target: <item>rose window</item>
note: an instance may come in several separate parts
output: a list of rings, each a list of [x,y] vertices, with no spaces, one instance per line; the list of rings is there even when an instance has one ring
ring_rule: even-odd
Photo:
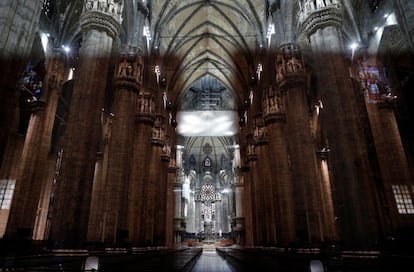
[[[202,186],[201,191],[201,200],[204,201],[212,201],[214,200],[215,192],[215,187],[211,184],[206,184]]]

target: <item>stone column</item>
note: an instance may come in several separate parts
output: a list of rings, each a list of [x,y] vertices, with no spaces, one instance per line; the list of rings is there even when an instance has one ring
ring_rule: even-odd
[[[3,158],[8,160],[13,156],[10,154],[4,155],[9,142],[13,146],[18,137],[14,137],[18,126],[18,96],[16,96],[16,84],[21,77],[20,73],[24,68],[27,63],[38,27],[42,6],[42,1],[10,0],[3,0],[0,4],[0,62],[3,67],[8,67],[0,75],[0,168],[2,165]]]
[[[175,235],[177,233],[176,229],[177,223],[176,219],[177,211],[177,205],[180,207],[178,207],[181,211],[181,198],[177,200],[177,196],[176,192],[177,188],[178,174],[179,168],[176,166],[175,161],[171,159],[168,169],[167,179],[166,196],[166,205],[167,209],[166,213],[165,236],[165,246],[168,248],[172,248],[176,244]],[[180,227],[181,225],[181,219],[180,221]],[[177,203],[179,200],[180,204]],[[181,240],[178,241],[181,242]]]
[[[135,116],[137,112],[138,104],[138,93],[142,83],[143,59],[139,52],[126,52],[121,54],[115,77],[115,95],[110,114],[112,115],[111,130],[107,153],[108,159],[108,167],[106,176],[102,177],[105,179],[105,192],[103,196],[102,207],[96,207],[100,210],[103,210],[104,214],[117,214],[116,218],[113,216],[105,221],[105,226],[104,241],[109,243],[113,241],[121,243],[126,241],[129,232],[126,221],[129,215],[125,211],[128,205],[127,201],[134,198],[128,196],[128,186],[130,175],[132,151],[134,136]],[[98,219],[102,217],[98,213]]]
[[[128,193],[130,197],[128,207],[128,225],[130,242],[137,246],[145,246],[145,233],[146,225],[144,212],[146,208],[146,201],[148,182],[148,156],[151,151],[151,146],[150,142],[152,137],[152,129],[155,119],[155,106],[153,94],[142,87],[138,97],[138,112],[135,118],[135,123],[133,148],[132,163]]]
[[[254,189],[252,185],[253,181],[250,166],[251,166],[251,162],[258,158],[254,151],[254,146],[249,142],[249,138],[250,133],[247,127],[244,117],[240,117],[239,124],[241,128],[239,138],[240,150],[237,152],[240,152],[240,159],[238,172],[239,178],[243,179],[245,184],[245,193],[242,198],[243,204],[243,213],[245,220],[245,246],[249,247],[253,247],[255,243],[255,233],[254,229],[255,217],[254,206],[253,202],[254,198]],[[234,222],[232,220],[235,215],[234,207],[235,205],[234,201],[235,195],[233,185],[231,188],[232,190],[229,196],[229,216],[231,227],[231,231],[234,226]],[[243,113],[239,113],[240,115]]]
[[[38,218],[41,214],[44,219],[41,224],[44,225],[48,205],[42,205],[40,202],[46,201],[48,203],[49,195],[42,195],[45,186],[50,187],[51,182],[48,171],[44,171],[50,167],[49,154],[51,147],[52,133],[57,105],[60,92],[64,79],[64,53],[59,50],[55,50],[51,54],[47,61],[47,69],[45,78],[43,80],[42,95],[40,99],[31,102],[32,115],[31,116],[20,162],[16,164],[19,174],[16,183],[7,231],[7,235],[14,236],[18,232],[23,232],[31,236],[25,238],[31,238],[34,233],[35,222]]]
[[[174,227],[173,225],[174,233],[174,243],[176,244],[180,244],[181,242],[181,232],[186,230],[182,228],[183,224],[183,215],[181,214],[182,206],[182,196],[183,184],[184,174],[185,173],[181,172],[178,178],[175,180],[174,185],[174,220]]]
[[[375,147],[375,152],[380,173],[378,173],[382,180],[384,196],[383,205],[390,218],[386,218],[385,234],[395,233],[394,226],[403,226],[407,224],[408,220],[403,219],[399,213],[396,206],[391,203],[395,202],[393,185],[408,186],[409,188],[413,178],[405,152],[395,114],[395,110],[396,104],[400,98],[394,95],[395,89],[390,83],[386,74],[386,70],[377,59],[373,57],[366,56],[359,58],[357,70],[354,75],[359,81],[361,90],[364,94],[366,108],[372,134],[372,141]],[[378,89],[379,93],[374,99],[369,95],[375,85]],[[375,83],[369,81],[372,75],[371,71],[376,71]]]
[[[83,38],[82,47],[80,51],[80,65],[74,87],[71,106],[64,141],[64,153],[61,174],[59,178],[50,234],[50,239],[56,241],[58,247],[79,247],[86,241],[94,170],[99,144],[102,140],[101,129],[101,113],[104,106],[105,91],[107,84],[107,75],[112,45],[120,30],[120,23],[121,5],[113,0],[108,0],[109,6],[103,5],[96,1],[86,1],[83,12],[80,17],[80,22]]]
[[[278,90],[273,85],[264,91],[263,102],[262,101],[264,121],[268,132],[269,150],[269,160],[271,164],[271,173],[267,173],[272,177],[272,189],[273,209],[275,209],[275,221],[277,236],[277,244],[285,245],[295,241],[297,233],[295,222],[295,206],[293,190],[293,186],[289,162],[288,143],[286,135],[286,93]]]
[[[216,188],[215,197],[215,221],[215,232],[218,233],[219,233],[220,230],[222,230],[222,225],[223,219],[222,221],[223,201],[222,197],[223,199],[222,193],[217,191],[217,189],[220,190],[220,188]]]
[[[378,207],[376,201],[375,194],[366,194],[376,188],[371,175],[372,171],[369,161],[365,143],[366,139],[360,120],[361,110],[358,106],[358,100],[348,70],[349,65],[346,61],[340,26],[343,22],[343,8],[339,1],[330,2],[325,1],[327,6],[319,8],[312,5],[312,1],[307,1],[310,10],[306,15],[302,27],[310,42],[314,64],[314,71],[317,77],[317,95],[324,105],[321,116],[323,131],[323,145],[329,145],[330,150],[328,162],[331,172],[331,180],[335,189],[334,199],[338,210],[336,211],[345,248],[349,246],[372,247],[378,239]],[[371,229],[368,235],[366,229]]]
[[[142,231],[144,234],[144,240],[147,246],[155,246],[157,242],[156,235],[156,224],[162,224],[164,220],[158,221],[159,215],[164,210],[157,210],[158,202],[166,201],[164,199],[160,199],[159,193],[160,179],[160,162],[162,147],[165,144],[164,139],[164,131],[161,125],[161,120],[159,115],[156,115],[154,126],[151,128],[152,132],[150,140],[151,145],[150,145],[147,159],[146,180],[147,183],[144,198],[145,203],[142,212],[145,227]]]
[[[168,193],[168,186],[169,182],[168,177],[169,168],[171,157],[171,150],[169,132],[168,128],[168,124],[166,124],[165,111],[163,115],[159,117],[160,123],[160,129],[162,132],[161,136],[162,144],[159,148],[160,154],[157,158],[153,158],[155,159],[154,164],[157,168],[153,169],[155,171],[150,173],[150,176],[154,177],[153,184],[155,191],[155,196],[154,205],[155,209],[154,218],[154,246],[165,246],[166,240],[166,228],[167,212],[169,209],[167,197]]]
[[[412,182],[413,178],[409,170],[409,166],[401,139],[398,126],[394,112],[394,101],[385,99],[375,104],[367,104],[368,115],[373,136],[373,140],[378,159],[378,162],[383,183],[386,202],[385,204],[389,209],[393,223],[392,226],[404,225],[409,221],[402,218],[398,212],[396,206],[391,203],[395,203],[392,185],[405,185],[408,187],[412,186]],[[396,230],[387,230],[391,232]]]
[[[235,213],[236,225],[234,229],[235,230],[245,230],[245,221],[244,212],[243,197],[245,193],[244,186],[244,181],[243,177],[239,177],[241,178],[237,178],[233,186],[234,190],[235,204]]]
[[[196,187],[194,194],[195,207],[194,208],[194,221],[195,231],[196,233],[200,233],[202,229],[201,222],[201,203],[202,203],[198,197],[196,197],[200,195],[200,187]]]
[[[269,131],[265,124],[261,115],[257,115],[253,120],[254,124],[253,133],[253,143],[257,157],[256,167],[257,175],[255,181],[257,189],[260,193],[257,198],[259,206],[257,207],[258,211],[262,218],[258,220],[258,224],[261,224],[262,231],[264,236],[263,245],[275,245],[277,241],[276,226],[276,221],[277,213],[275,208],[274,195],[275,191],[274,186],[275,179],[278,174],[273,172],[274,162],[271,158],[274,151],[269,139]]]
[[[265,227],[263,223],[265,218],[264,201],[263,197],[265,188],[261,176],[261,171],[258,164],[258,155],[256,152],[256,146],[253,141],[253,133],[246,134],[246,161],[248,165],[249,172],[248,173],[248,178],[251,184],[250,188],[251,192],[251,212],[252,220],[251,218],[253,235],[252,239],[254,245],[263,245],[264,241],[265,231]],[[232,221],[232,225],[233,231],[238,231],[235,228],[237,224],[235,211],[234,210]]]
[[[302,234],[300,238],[303,242],[316,243],[324,242],[325,238],[332,241],[336,237],[334,227],[334,214],[333,210],[324,209],[324,207],[331,207],[332,203],[325,204],[322,200],[321,189],[322,183],[318,178],[316,150],[315,145],[315,140],[312,136],[310,124],[312,111],[307,94],[307,78],[305,67],[300,49],[294,44],[285,44],[278,49],[276,67],[278,82],[278,87],[282,92],[286,92],[286,123],[290,160],[290,165],[292,172],[292,179],[294,187],[294,195],[300,196],[295,204],[296,208],[297,220],[296,225],[298,233]]]

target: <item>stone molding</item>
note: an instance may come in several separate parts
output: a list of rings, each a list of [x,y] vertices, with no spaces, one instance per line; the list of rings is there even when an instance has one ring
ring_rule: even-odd
[[[319,29],[323,28],[327,26],[332,26],[341,27],[343,20],[342,10],[336,6],[330,6],[324,8],[313,11],[304,21],[302,24],[302,28],[306,35],[309,37]]]
[[[105,32],[111,37],[115,40],[121,28],[119,21],[112,16],[99,11],[92,10],[90,11],[83,12],[80,18],[80,24],[83,31],[87,31],[91,29],[100,30]]]

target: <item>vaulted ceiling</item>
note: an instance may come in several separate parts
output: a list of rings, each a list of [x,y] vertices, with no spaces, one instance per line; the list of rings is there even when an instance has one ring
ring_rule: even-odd
[[[198,80],[204,76],[209,75],[215,78],[229,90],[236,93],[235,98],[239,100],[244,99],[240,96],[248,90],[252,75],[254,75],[257,63],[255,57],[258,50],[262,50],[266,45],[266,1],[254,0],[228,0],[224,1],[206,0],[176,0],[172,1],[152,1],[151,26],[154,34],[151,43],[151,49],[159,51],[161,69],[165,69],[166,76],[168,80],[168,90],[178,99]]]
[[[288,0],[124,0],[122,30],[120,34],[120,46],[138,48],[149,57],[146,66],[147,73],[153,75],[155,66],[159,66],[163,83],[169,99],[176,105],[178,110],[239,110],[247,99],[256,75],[256,70],[264,54],[270,47],[274,50],[283,44],[301,39],[297,16],[300,1]],[[50,9],[43,21],[44,26],[55,38],[55,47],[70,43],[74,45],[81,40],[79,20],[84,0],[48,0],[44,2],[45,9]],[[206,142],[211,143],[217,153],[227,152],[227,145],[232,146],[235,142],[232,138],[215,138],[210,135],[199,135],[210,138],[185,138],[182,143],[195,151],[190,153],[199,154],[202,147]],[[267,35],[270,23],[274,23],[274,37]],[[352,10],[348,0],[343,0],[348,11]],[[142,29],[145,24],[147,33]],[[220,136],[226,137],[227,133]]]
[[[167,81],[167,90],[174,103],[178,104],[179,110],[236,110],[246,98],[251,87],[252,77],[255,77],[258,61],[257,56],[267,47],[267,1],[257,0],[174,0],[172,1],[151,1],[151,14],[150,29],[153,34],[151,39],[150,50],[155,51],[159,57],[158,63]],[[198,165],[204,156],[210,155],[214,165],[218,166],[221,156],[229,157],[229,149],[236,143],[224,133],[221,137],[185,137],[181,142],[185,147],[187,156],[193,155]],[[209,144],[214,147],[212,154],[205,154],[203,150],[205,144]],[[205,121],[193,122],[201,126],[208,127]],[[193,134],[196,129],[189,126],[186,131],[190,130]],[[210,102],[206,104],[201,100],[206,97]],[[214,98],[213,93],[221,92]],[[232,121],[237,124],[237,117]],[[206,129],[211,133],[214,129]],[[228,116],[221,116],[227,120]],[[217,116],[213,119],[220,120]],[[183,123],[186,118],[181,118]],[[219,131],[216,136],[221,136]],[[218,97],[219,102],[214,101]]]

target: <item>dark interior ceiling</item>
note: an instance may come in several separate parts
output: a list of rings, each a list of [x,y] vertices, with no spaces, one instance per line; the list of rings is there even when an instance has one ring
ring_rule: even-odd
[[[161,60],[160,67],[168,80],[168,91],[180,110],[188,111],[201,110],[231,110],[236,111],[246,98],[251,82],[251,77],[255,76],[258,52],[265,49],[267,41],[266,36],[267,26],[265,21],[267,8],[266,1],[238,0],[217,1],[213,0],[177,0],[173,1],[151,1],[151,31],[153,35],[151,42],[150,50],[157,50]],[[230,157],[228,148],[235,144],[233,137],[223,136],[210,137],[205,135],[179,138],[179,143],[185,146],[187,156],[193,155],[199,164],[204,156],[203,147],[207,142],[214,147],[210,157],[213,161],[213,165],[219,165],[219,161],[222,156]],[[200,128],[186,129],[195,131]]]
[[[297,17],[300,1],[288,0],[176,0],[123,0],[124,8],[121,38],[122,46],[140,47],[145,55],[156,56],[156,60],[150,58],[151,65],[159,65],[169,99],[176,105],[178,110],[202,110],[206,111],[221,110],[239,110],[248,98],[261,54],[264,50],[277,49],[280,45],[297,40],[306,50],[306,42],[300,34],[300,23]],[[45,0],[43,5],[46,16],[42,16],[41,29],[48,32],[53,37],[54,47],[60,47],[66,45],[79,49],[82,37],[79,22],[84,0]],[[362,1],[344,1],[345,19],[343,29],[347,42],[360,38],[355,15],[353,10],[363,9]],[[394,46],[404,42],[396,32],[392,32],[390,44]],[[148,27],[149,32],[148,41],[146,44],[142,24]],[[271,22],[275,23],[273,37],[267,34]],[[228,141],[217,139],[217,144],[211,143],[214,147]],[[184,140],[187,144],[199,142],[190,138]],[[205,143],[193,144],[199,148]],[[145,67],[151,72],[154,67]],[[76,60],[76,53],[71,53]],[[237,141],[229,140],[232,144]],[[142,14],[140,9],[146,10]],[[213,137],[208,141],[213,141]]]
[[[151,25],[153,33],[151,49],[157,49],[162,57],[161,68],[166,69],[166,75],[168,79],[168,91],[179,101],[196,81],[206,75],[213,77],[223,84],[229,91],[233,92],[237,103],[243,100],[243,93],[248,91],[251,76],[255,71],[257,63],[255,59],[256,51],[262,49],[266,44],[266,25],[264,21],[266,6],[266,1],[238,0],[217,1],[213,0],[176,0],[174,1],[152,1]]]

